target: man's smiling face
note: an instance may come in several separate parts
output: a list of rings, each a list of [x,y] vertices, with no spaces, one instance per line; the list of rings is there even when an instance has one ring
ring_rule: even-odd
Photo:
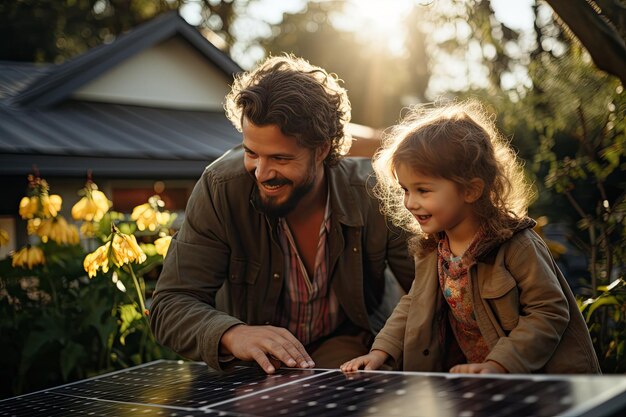
[[[324,168],[315,162],[315,152],[298,145],[296,138],[283,134],[278,125],[272,125],[258,126],[251,123],[244,117],[242,125],[243,137],[243,146],[245,151],[244,164],[247,171],[255,178],[257,187],[253,196],[254,201],[259,209],[272,216],[282,217],[296,208],[301,199],[311,191],[318,175],[318,170]]]

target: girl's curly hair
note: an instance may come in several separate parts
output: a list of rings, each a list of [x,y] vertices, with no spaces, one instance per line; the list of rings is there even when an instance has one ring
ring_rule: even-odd
[[[509,144],[497,131],[493,117],[489,117],[481,104],[474,99],[437,106],[420,106],[411,109],[401,123],[391,128],[384,139],[383,147],[376,154],[373,162],[378,181],[373,191],[382,202],[382,211],[395,224],[417,235],[410,245],[420,256],[432,249],[437,236],[427,236],[422,233],[416,220],[404,206],[404,194],[397,181],[396,172],[397,166],[405,164],[421,174],[451,180],[463,189],[470,186],[470,181],[477,177],[485,183],[482,195],[474,204],[474,209],[488,235],[501,239],[511,237],[513,227],[526,215],[528,205],[533,196],[533,190],[526,180],[522,164]]]
[[[312,65],[306,60],[290,55],[269,58],[253,71],[244,73],[236,77],[230,93],[226,96],[225,109],[227,117],[240,132],[244,116],[255,125],[262,126],[274,124],[279,126],[283,134],[295,137],[299,145],[311,149],[315,149],[330,141],[330,151],[324,162],[330,166],[336,165],[348,151],[351,145],[352,139],[344,130],[351,117],[351,106],[345,89],[340,86],[340,81],[335,74],[329,74],[322,68]]]

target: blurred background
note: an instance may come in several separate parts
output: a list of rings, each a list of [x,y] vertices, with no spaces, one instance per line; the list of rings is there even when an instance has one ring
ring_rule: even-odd
[[[530,213],[579,298],[605,372],[626,372],[626,298],[624,288],[626,249],[626,93],[626,0],[291,0],[5,0],[0,3],[0,179],[3,198],[0,204],[0,227],[8,231],[9,243],[0,248],[0,257],[8,256],[21,245],[33,243],[17,208],[28,187],[26,177],[36,166],[65,201],[75,201],[89,169],[112,202],[112,210],[127,213],[154,194],[160,195],[166,208],[182,216],[188,194],[205,166],[241,139],[224,118],[220,103],[235,73],[252,68],[270,54],[294,53],[342,78],[352,103],[352,132],[356,139],[353,155],[371,156],[388,127],[399,121],[406,109],[416,104],[471,97],[483,101],[494,114],[498,125],[525,162],[527,174],[538,191]],[[113,81],[113,70],[123,68],[127,79],[131,71],[121,64],[150,47],[161,54],[133,67],[134,84],[114,98],[103,93],[121,85]],[[90,368],[93,373],[167,355],[143,353],[124,363],[117,360],[137,353],[117,351],[114,361],[109,358]],[[28,362],[21,371],[20,384],[4,387],[4,393],[15,393],[45,385],[45,381],[26,383],[29,368],[36,359],[16,356],[11,361]],[[169,42],[174,35],[193,47],[204,63],[181,57],[181,44]],[[131,97],[135,83],[148,82],[156,95],[150,99]],[[68,362],[61,377],[65,380],[80,377],[79,361]],[[1,281],[0,303],[7,303],[8,281]],[[156,68],[174,63],[177,68],[154,75]],[[15,275],[6,268],[0,278]],[[93,84],[109,73],[105,83]],[[175,232],[176,222],[166,225]],[[61,210],[68,214],[71,203]]]

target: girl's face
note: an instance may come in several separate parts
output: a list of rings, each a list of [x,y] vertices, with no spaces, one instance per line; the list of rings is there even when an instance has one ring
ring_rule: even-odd
[[[397,167],[396,174],[400,185],[404,191],[404,205],[416,219],[424,233],[432,234],[443,231],[450,237],[461,234],[473,236],[476,230],[476,223],[471,204],[475,199],[466,192],[460,189],[457,184],[449,180],[437,177],[426,176],[414,170],[406,164],[401,164]],[[461,239],[466,236],[457,236]]]

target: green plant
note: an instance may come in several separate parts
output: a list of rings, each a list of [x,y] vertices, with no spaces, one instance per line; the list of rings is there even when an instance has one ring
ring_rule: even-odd
[[[588,276],[575,277],[582,285],[580,304],[585,310],[590,333],[604,372],[626,372],[624,357],[624,332],[626,321],[623,282],[626,258],[626,179],[623,174],[626,167],[626,95],[620,82],[594,69],[589,63],[586,54],[573,42],[567,54],[558,60],[544,57],[540,67],[530,67],[535,88],[525,99],[536,106],[532,117],[527,122],[536,129],[539,146],[534,158],[534,169],[538,176],[544,178],[543,187],[555,197],[560,196],[569,204],[569,210],[560,215],[561,219],[568,219],[576,225],[568,239],[585,255],[588,262]]]
[[[603,356],[600,358],[605,372],[618,373],[626,373],[626,282],[623,278],[619,278],[607,286],[601,286],[597,289],[601,292],[597,297],[579,301],[579,306],[585,317],[590,329],[593,339],[594,345]]]
[[[28,222],[29,232],[40,241],[29,245],[0,262],[0,355],[0,367],[7,376],[0,379],[0,397],[11,396],[162,358],[179,358],[174,353],[156,343],[149,327],[144,305],[145,284],[143,277],[161,265],[166,246],[158,251],[152,243],[136,244],[133,231],[147,242],[165,233],[173,216],[161,216],[164,223],[150,233],[138,232],[134,220],[123,214],[109,211],[109,202],[89,180],[83,198],[72,210],[73,216],[85,221],[81,229],[84,239],[80,245],[76,227],[67,224],[58,213],[61,205],[60,196],[49,196],[47,182],[33,176],[29,192],[20,205],[20,213]],[[111,248],[104,254],[107,267],[103,272],[103,263],[90,267],[88,249],[95,246]],[[142,255],[137,260],[128,255],[129,242],[135,242],[131,249]],[[134,260],[141,263],[135,272],[129,263]],[[150,215],[144,208],[141,213]]]

